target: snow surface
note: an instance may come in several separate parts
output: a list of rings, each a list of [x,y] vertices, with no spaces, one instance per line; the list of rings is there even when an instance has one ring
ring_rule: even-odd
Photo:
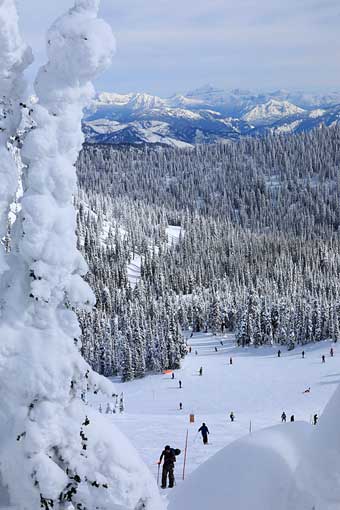
[[[131,261],[127,266],[128,279],[131,285],[134,286],[137,284],[141,277],[141,256],[139,255],[135,255]]]
[[[271,347],[242,349],[235,347],[233,334],[217,338],[209,334],[198,334],[188,341],[192,346],[192,351],[183,362],[183,367],[175,373],[174,381],[170,375],[151,375],[142,380],[123,383],[115,380],[117,390],[124,393],[126,411],[121,415],[115,415],[111,418],[128,436],[156,477],[157,473],[156,461],[165,443],[184,450],[186,430],[189,429],[189,445],[187,463],[187,474],[194,472],[200,465],[229,444],[245,435],[249,435],[250,421],[252,433],[281,423],[281,416],[283,409],[289,418],[292,413],[297,421],[306,421],[308,426],[314,413],[321,413],[340,380],[340,349],[338,355],[336,343],[334,358],[329,357],[330,341],[304,347],[305,359],[301,358],[301,348],[288,352],[282,349],[281,359],[277,357],[277,348]],[[196,431],[204,420],[210,429],[209,444],[204,447]],[[176,469],[177,485],[182,484],[183,454],[178,459]],[[92,405],[105,407],[107,402],[99,398],[91,400]],[[189,424],[189,413],[195,413],[195,424]],[[235,415],[235,422],[231,423],[229,417],[231,410]],[[203,377],[198,376],[199,366],[203,366]],[[321,362],[321,354],[326,354],[326,364]],[[183,402],[183,411],[179,410],[179,402]],[[182,390],[178,386],[179,378],[182,382]],[[230,355],[233,359],[233,365],[229,364]],[[310,386],[311,392],[304,393]],[[295,436],[290,439],[295,444]],[[223,348],[219,342],[224,341]]]
[[[182,236],[183,234],[183,228],[179,226],[173,226],[171,225],[166,228],[166,232],[168,237],[168,244],[170,245],[179,243],[178,242],[181,234]]]

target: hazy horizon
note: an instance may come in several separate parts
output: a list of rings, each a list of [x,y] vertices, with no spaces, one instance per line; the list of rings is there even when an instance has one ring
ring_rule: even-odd
[[[136,0],[102,0],[101,15],[111,24],[117,40],[117,52],[111,68],[96,83],[97,91],[116,91],[122,93],[141,91],[164,97],[198,88],[207,83],[228,90],[236,88],[265,91],[280,89],[301,90],[308,92],[328,92],[340,89],[340,40],[338,33],[340,6],[336,0],[288,0],[283,4],[281,0],[241,0],[236,4],[231,0],[186,0],[148,0],[146,4]],[[56,3],[43,0],[17,0],[23,36],[33,48],[36,60],[28,75],[32,79],[38,67],[46,61],[45,44],[45,32],[52,21],[73,4],[73,0],[60,0]]]

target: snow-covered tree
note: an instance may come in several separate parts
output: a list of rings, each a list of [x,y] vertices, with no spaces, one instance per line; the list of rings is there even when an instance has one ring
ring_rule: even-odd
[[[48,63],[40,69],[34,86],[38,101],[31,116],[36,127],[27,134],[22,151],[22,159],[24,163],[22,209],[15,225],[0,326],[0,479],[10,501],[20,510],[45,509],[91,510],[96,509],[158,509],[162,507],[154,481],[124,437],[98,412],[86,406],[81,397],[85,391],[103,391],[111,396],[115,392],[110,383],[93,372],[80,355],[80,330],[74,308],[94,304],[94,295],[82,278],[88,268],[76,246],[76,216],[73,204],[76,182],[75,163],[83,141],[81,126],[82,112],[93,94],[91,80],[110,63],[115,40],[107,23],[97,18],[100,0],[75,0],[75,5],[52,25],[47,35]],[[21,62],[25,52],[20,44],[11,43],[18,33],[13,2],[0,2],[0,7],[7,4],[13,11],[12,26],[0,25],[0,32],[13,52],[12,57]],[[8,195],[15,189],[11,184]],[[11,69],[10,58],[7,68]],[[17,64],[18,73],[22,66]]]
[[[31,50],[22,42],[18,27],[18,18],[14,0],[0,0],[0,118],[0,204],[0,241],[4,238],[7,228],[9,208],[17,189],[18,183],[18,170],[13,155],[13,151],[9,151],[9,141],[15,136],[21,120],[21,111],[24,106],[23,97],[25,90],[25,82],[23,78],[23,72],[32,60]],[[3,250],[0,243],[0,277],[7,267]]]

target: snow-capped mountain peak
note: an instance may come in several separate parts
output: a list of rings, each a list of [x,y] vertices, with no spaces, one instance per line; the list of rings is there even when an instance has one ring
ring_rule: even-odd
[[[167,99],[146,93],[132,93],[122,94],[105,92],[98,95],[86,113],[83,127],[88,143],[172,145],[183,146],[237,139],[243,136],[261,135],[267,132],[285,134],[309,130],[322,125],[332,125],[339,122],[340,114],[340,93],[324,95],[310,95],[300,92],[290,93],[284,90],[265,93],[253,93],[247,90],[237,89],[228,91],[207,85],[186,94],[176,94]]]
[[[280,101],[275,99],[271,99],[263,104],[256,105],[255,107],[251,109],[243,116],[243,120],[244,120],[255,125],[264,123],[273,122],[286,117],[289,117],[305,113],[305,110],[293,104],[288,101]]]
[[[146,93],[136,93],[131,99],[128,105],[134,109],[151,109],[160,108],[166,106],[166,101],[163,99],[157,96],[150,95]]]

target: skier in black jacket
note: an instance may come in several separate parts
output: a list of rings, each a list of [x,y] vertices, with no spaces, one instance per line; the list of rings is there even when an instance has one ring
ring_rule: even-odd
[[[167,479],[169,476],[169,488],[173,488],[175,480],[174,475],[174,464],[176,461],[176,456],[181,453],[179,449],[174,449],[167,445],[166,445],[161,455],[159,461],[160,465],[164,458],[163,464],[162,475],[162,484],[161,486],[164,490],[167,486]]]
[[[208,434],[210,433],[208,428],[204,422],[201,427],[198,430],[198,432],[201,432],[203,441],[203,444],[207,444],[208,442]]]

